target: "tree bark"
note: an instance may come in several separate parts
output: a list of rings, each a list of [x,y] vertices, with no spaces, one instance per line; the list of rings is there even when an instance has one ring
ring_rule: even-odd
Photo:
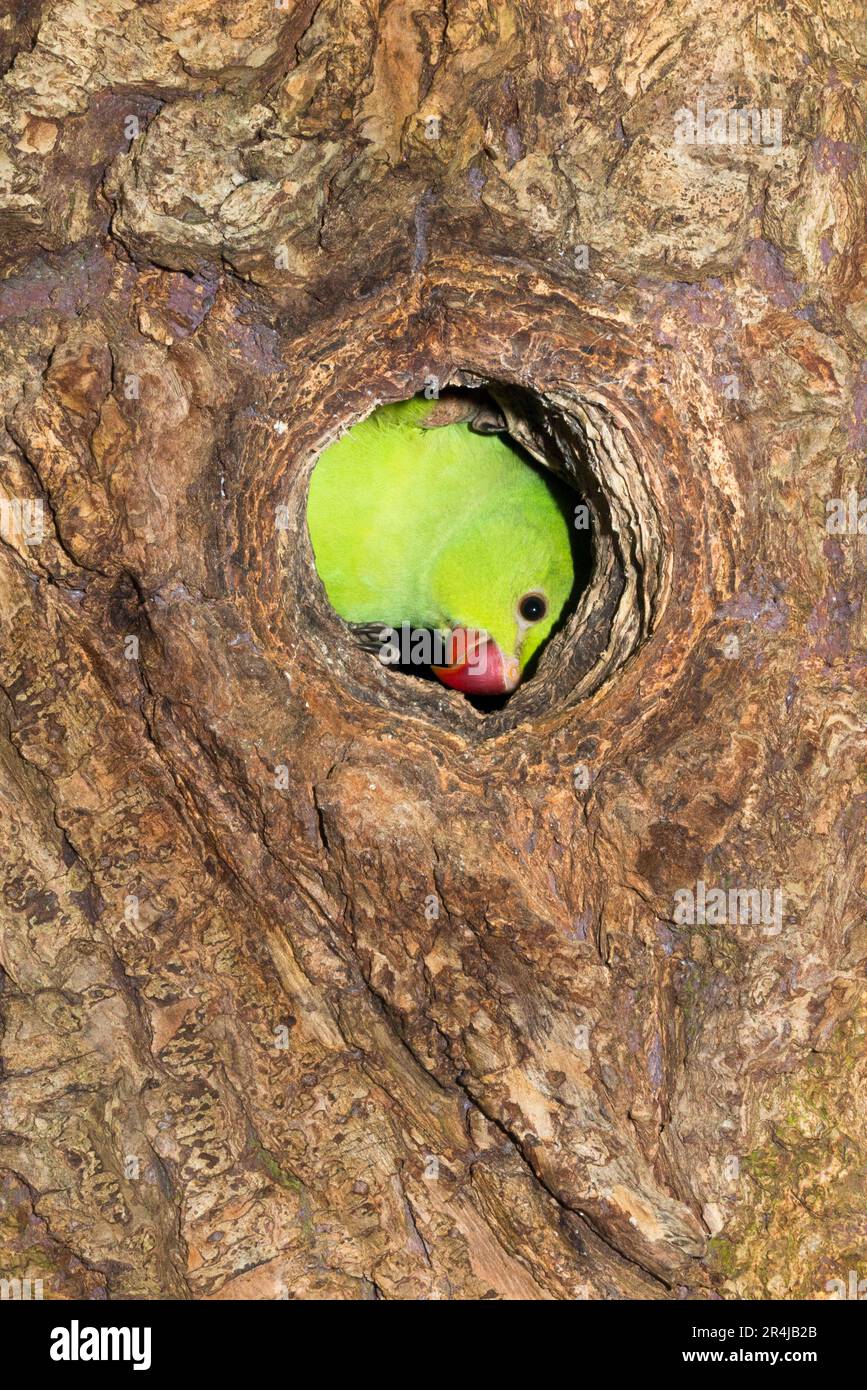
[[[109,0],[97,8],[47,0],[19,7],[0,30],[0,225],[3,229],[0,802],[2,806],[0,1276],[44,1278],[47,1296],[325,1299],[824,1298],[865,1261],[865,572],[867,389],[863,24],[846,0],[722,9],[650,0],[286,0]],[[380,402],[453,386],[487,386],[517,439],[571,482],[591,515],[595,562],[589,589],[531,679],[502,710],[483,715],[455,693],[384,669],[326,605],[303,523],[306,479],[321,447]],[[724,144],[677,139],[679,111],[768,113]],[[725,894],[719,919],[700,895]]]

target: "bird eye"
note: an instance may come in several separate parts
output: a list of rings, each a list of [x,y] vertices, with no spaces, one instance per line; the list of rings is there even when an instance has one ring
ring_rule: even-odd
[[[521,619],[528,623],[534,623],[540,621],[545,615],[547,611],[547,602],[541,594],[531,593],[524,596],[520,601],[518,610]]]

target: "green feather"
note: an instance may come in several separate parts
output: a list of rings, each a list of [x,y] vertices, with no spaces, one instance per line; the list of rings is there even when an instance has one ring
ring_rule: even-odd
[[[465,423],[423,428],[421,421],[436,404],[419,398],[382,407],[325,450],[315,465],[310,484],[307,518],[317,569],[333,608],[349,622],[447,629],[456,626],[486,629],[506,654],[518,657],[522,669],[549,634],[572,589],[574,574],[568,524],[549,482],[498,435],[476,434]],[[546,617],[528,627],[519,620],[518,603],[530,592],[544,593],[548,607]]]

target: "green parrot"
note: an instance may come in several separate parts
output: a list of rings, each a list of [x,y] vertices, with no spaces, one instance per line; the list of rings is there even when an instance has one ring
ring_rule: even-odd
[[[425,629],[446,635],[444,660],[431,666],[442,683],[471,695],[501,695],[512,691],[560,616],[574,583],[574,569],[568,522],[549,482],[497,433],[479,432],[492,428],[491,412],[480,412],[463,398],[437,401],[417,398],[381,407],[324,451],[312,470],[306,519],[317,568],[332,607],[348,622]]]

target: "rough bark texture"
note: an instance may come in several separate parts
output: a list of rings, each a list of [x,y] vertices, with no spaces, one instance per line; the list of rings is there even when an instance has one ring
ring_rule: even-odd
[[[0,798],[3,846],[0,1275],[44,1277],[47,1297],[372,1298],[827,1297],[826,1281],[867,1269],[865,1074],[864,536],[828,533],[825,504],[863,487],[867,416],[863,22],[849,0],[767,5],[558,0],[156,0],[35,0],[0,20],[2,495],[45,502],[41,545],[5,525],[0,553]],[[303,525],[304,489],[317,450],[379,401],[413,395],[429,377],[497,392],[515,434],[569,476],[592,504],[598,565],[583,603],[526,688],[501,712],[482,717],[456,694],[384,670],[325,605]],[[677,145],[674,113],[697,102],[783,111],[782,147]],[[674,894],[697,883],[782,890],[783,922],[684,926]]]

